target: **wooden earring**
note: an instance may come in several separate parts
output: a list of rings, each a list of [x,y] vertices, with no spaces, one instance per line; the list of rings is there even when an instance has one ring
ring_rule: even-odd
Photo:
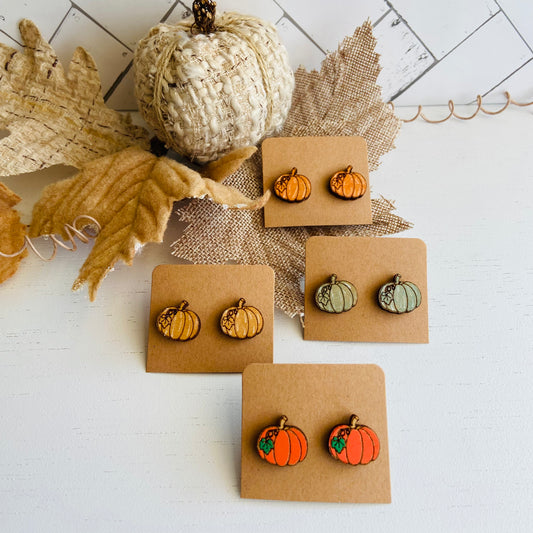
[[[311,181],[305,176],[297,173],[296,167],[293,167],[290,173],[280,175],[275,181],[273,190],[277,197],[286,202],[295,203],[301,202],[309,198],[311,191]]]
[[[240,340],[254,337],[262,332],[264,320],[260,311],[256,308],[252,306],[245,306],[246,302],[244,298],[240,298],[236,306],[228,308],[222,313],[220,320],[220,328],[224,334]]]
[[[160,312],[156,320],[156,326],[159,332],[164,336],[173,340],[182,341],[186,341],[194,339],[199,333],[201,327],[201,323],[200,319],[196,313],[190,310],[186,309],[189,305],[187,301],[183,300],[177,307],[167,307]]]
[[[356,305],[358,297],[356,288],[351,282],[344,280],[338,281],[336,274],[332,274],[329,282],[320,285],[315,292],[315,303],[320,310],[330,313],[340,313],[348,311]]]
[[[329,189],[332,194],[344,200],[354,200],[363,196],[367,189],[367,182],[362,174],[352,171],[352,166],[350,165],[344,170],[337,172],[330,178]]]
[[[278,426],[269,426],[264,428],[259,435],[257,442],[257,449],[260,457],[271,464],[279,466],[292,466],[304,460],[307,454],[308,444],[305,434],[298,427],[285,425],[288,419],[284,414],[281,418]]]
[[[370,428],[364,425],[357,424],[359,418],[353,413],[350,418],[349,424],[343,424],[335,426],[329,435],[328,444],[329,451],[332,457],[346,464],[357,465],[365,465],[374,460],[378,457],[380,448],[380,442],[375,432]]]
[[[391,282],[385,284],[379,289],[378,296],[378,302],[381,308],[390,313],[401,314],[410,312],[420,306],[422,298],[420,290],[417,285],[409,281],[402,282],[400,274],[396,274]]]

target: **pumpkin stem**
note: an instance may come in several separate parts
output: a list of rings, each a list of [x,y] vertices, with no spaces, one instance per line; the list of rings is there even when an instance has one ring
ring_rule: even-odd
[[[201,33],[207,34],[215,32],[215,23],[216,3],[212,0],[195,0],[192,6],[194,18],[194,26],[199,29]]]
[[[393,281],[396,285],[400,283],[401,276],[400,274],[396,274],[394,277]]]
[[[348,174],[352,172],[353,167],[350,165],[349,165],[346,170],[345,173]]]
[[[330,282],[331,284],[335,284],[337,279],[337,275],[336,274],[332,274],[330,278]]]
[[[350,420],[350,427],[351,429],[355,429],[356,426],[359,419],[357,415],[353,414],[352,413]]]
[[[188,307],[189,303],[185,300],[184,300],[179,304],[178,309],[180,311],[181,311]]]
[[[243,308],[246,302],[244,298],[240,298],[237,305],[238,308],[241,309]]]
[[[291,177],[295,176],[297,172],[297,168],[295,167],[294,166],[291,170],[291,174],[290,175]]]
[[[287,416],[283,415],[282,416],[280,419],[279,425],[278,429],[280,430],[284,429],[285,424],[288,419]]]

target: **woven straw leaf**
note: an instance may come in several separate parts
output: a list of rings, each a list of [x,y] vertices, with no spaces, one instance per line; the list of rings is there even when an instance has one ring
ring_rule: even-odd
[[[13,254],[20,250],[24,244],[24,238],[26,234],[26,226],[20,222],[19,213],[13,208],[21,199],[1,182],[0,184],[0,252],[7,254]],[[16,272],[20,262],[27,253],[26,251],[12,258],[0,257],[0,283],[2,283]]]
[[[67,75],[59,62],[53,48],[43,39],[35,25],[26,19],[20,23],[21,36],[25,46],[22,53],[0,43],[0,129],[8,129],[11,134],[0,140],[0,175],[5,176],[34,171],[62,163],[80,168],[86,162],[121,150],[132,145],[148,147],[149,136],[146,130],[132,124],[129,117],[107,108],[103,100],[98,72],[91,56],[83,48],[78,48],[75,52]]]
[[[275,305],[292,316],[303,312],[303,296],[300,286],[305,266],[305,242],[312,235],[361,236],[376,236],[394,233],[409,229],[412,225],[393,213],[394,207],[390,201],[381,198],[372,200],[373,224],[360,226],[326,227],[264,228],[262,213],[225,211],[216,205],[193,201],[179,212],[180,219],[190,223],[182,237],[172,245],[172,254],[196,263],[222,263],[231,260],[246,264],[269,264],[276,272]],[[294,73],[296,82],[292,107],[282,132],[283,136],[324,135],[362,135],[368,143],[369,168],[373,170],[378,167],[381,156],[391,149],[401,124],[388,105],[382,101],[377,79],[380,70],[371,25],[366,23],[351,36],[346,38],[337,51],[329,54],[324,61],[320,72],[307,72],[301,68]],[[226,181],[253,197],[261,193],[261,155],[257,153]]]
[[[250,200],[237,190],[203,177],[195,171],[177,162],[165,157],[160,158],[138,147],[131,147],[120,152],[99,159],[86,164],[80,173],[71,178],[49,185],[34,208],[30,236],[59,233],[66,239],[64,225],[71,222],[80,215],[89,215],[98,221],[102,228],[95,240],[94,246],[73,286],[75,290],[88,283],[90,299],[94,300],[98,286],[119,259],[130,266],[138,248],[149,242],[161,242],[174,202],[187,197],[197,198],[206,196],[226,206],[254,209],[263,206],[266,199]]]

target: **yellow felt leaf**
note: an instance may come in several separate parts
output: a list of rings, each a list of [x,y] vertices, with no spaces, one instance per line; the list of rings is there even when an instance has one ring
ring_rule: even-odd
[[[118,151],[132,145],[149,146],[149,134],[145,129],[132,124],[129,117],[106,107],[102,96],[100,80],[95,63],[89,54],[82,48],[76,49],[67,74],[59,62],[54,50],[42,37],[37,28],[31,21],[23,20],[20,24],[21,36],[25,46],[23,52],[19,52],[0,42],[0,129],[8,129],[10,134],[0,140],[0,177],[39,170],[57,164],[67,164],[80,168],[86,162]]]
[[[30,236],[36,236],[53,233],[61,233],[65,238],[64,223],[71,223],[77,216],[88,215],[97,220],[102,228],[73,288],[77,289],[87,282],[91,301],[95,297],[98,286],[119,259],[130,265],[138,247],[149,242],[161,242],[175,201],[188,197],[198,198],[206,195],[216,202],[232,207],[258,208],[264,205],[266,196],[252,201],[236,189],[203,177],[195,171],[177,162],[165,157],[160,158],[138,147],[131,147],[122,151],[88,163],[81,172],[72,178],[49,185],[34,208]]]
[[[3,254],[13,254],[19,251],[24,245],[24,238],[26,234],[26,226],[20,222],[19,213],[12,207],[20,201],[20,198],[2,183],[0,183],[0,252]],[[2,283],[17,271],[20,261],[27,255],[27,251],[12,257],[4,257],[0,255],[0,283]]]

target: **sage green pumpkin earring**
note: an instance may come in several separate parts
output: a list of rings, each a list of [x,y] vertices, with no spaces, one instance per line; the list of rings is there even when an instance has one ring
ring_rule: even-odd
[[[344,280],[337,281],[337,274],[332,274],[329,281],[319,286],[315,293],[315,302],[318,308],[322,311],[330,313],[340,313],[348,311],[356,305],[358,297],[356,288],[351,282]]]
[[[379,289],[378,296],[378,302],[381,308],[390,313],[401,314],[411,312],[421,305],[421,292],[417,285],[409,281],[401,281],[401,274],[396,274],[391,282],[385,284]]]

